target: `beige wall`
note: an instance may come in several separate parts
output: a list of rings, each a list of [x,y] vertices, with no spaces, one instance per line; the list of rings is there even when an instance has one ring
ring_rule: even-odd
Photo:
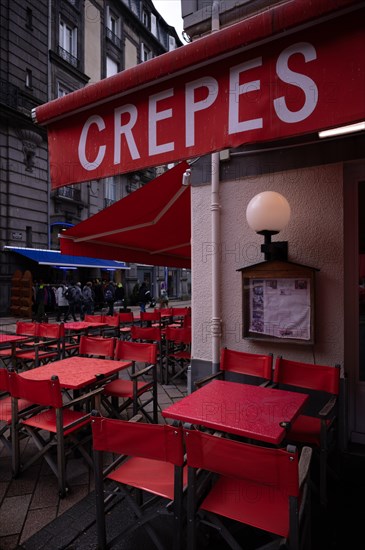
[[[342,195],[343,177],[342,164],[330,165],[265,175],[228,182],[220,183],[221,221],[221,243],[220,262],[221,298],[223,329],[222,346],[228,346],[238,350],[256,352],[266,351],[294,358],[328,364],[343,363],[344,348],[343,333],[344,304],[343,283],[343,199]],[[265,190],[281,192],[288,199],[292,211],[291,220],[286,228],[272,240],[288,240],[290,261],[321,269],[316,275],[316,342],[314,346],[282,343],[265,343],[242,339],[242,304],[241,273],[237,272],[239,268],[265,261],[260,249],[263,239],[249,228],[245,216],[247,204],[254,195]],[[210,186],[192,188],[192,233],[193,253],[192,285],[193,327],[193,359],[212,361],[212,343],[209,330],[211,314],[212,293],[211,286],[211,229]]]
[[[85,73],[90,77],[89,84],[95,83],[100,80],[102,76],[101,67],[101,23],[99,10],[88,0],[86,0],[85,5]]]

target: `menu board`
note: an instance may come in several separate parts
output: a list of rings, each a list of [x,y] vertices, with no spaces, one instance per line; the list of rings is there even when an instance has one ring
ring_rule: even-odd
[[[311,280],[307,278],[251,278],[249,282],[249,313],[248,317],[249,331],[251,335],[307,341],[311,340],[311,321],[312,317],[311,306]]]

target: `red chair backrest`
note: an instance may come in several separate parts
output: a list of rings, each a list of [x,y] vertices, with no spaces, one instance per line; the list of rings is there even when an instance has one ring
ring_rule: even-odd
[[[132,340],[158,341],[161,341],[162,336],[161,331],[159,327],[143,327],[131,326],[131,336]]]
[[[187,465],[196,468],[202,468],[218,474],[239,479],[244,479],[252,481],[253,491],[255,482],[280,489],[281,495],[299,496],[298,452],[289,452],[284,449],[272,448],[249,444],[207,434],[197,430],[184,429],[184,435],[187,457]]]
[[[191,335],[191,328],[181,327],[182,328],[176,327],[171,327],[167,326],[166,328],[165,335],[166,340],[171,341],[178,343],[190,344],[192,336]]]
[[[109,316],[105,315],[104,314],[102,323],[106,323],[109,325],[107,326],[119,327],[119,315],[115,315]]]
[[[79,355],[90,355],[102,357],[108,357],[112,359],[114,358],[115,338],[106,338],[87,336],[83,335],[80,337],[79,350]]]
[[[157,344],[153,343],[145,343],[125,341],[118,340],[116,346],[114,357],[114,359],[125,360],[138,361],[153,364],[157,363],[157,352],[158,354]]]
[[[133,323],[134,321],[134,313],[132,312],[121,312],[117,315],[119,316],[119,322],[122,323]]]
[[[65,334],[64,325],[63,323],[57,324],[59,323],[39,323],[38,332],[38,336],[40,337],[57,339],[58,338],[63,338]]]
[[[153,424],[147,423],[131,422],[100,417],[92,417],[93,448],[98,451],[113,452],[130,456],[146,458],[168,462],[177,466],[182,466],[184,461],[184,451],[182,430],[181,427],[174,427],[164,424]]]
[[[155,310],[150,312],[145,312],[141,311],[140,314],[140,320],[143,321],[160,321],[161,319],[161,311],[159,310]]]
[[[273,382],[278,384],[282,384],[315,390],[329,393],[335,395],[339,395],[340,377],[340,370],[339,366],[331,366],[300,362],[284,359],[281,357],[277,357],[275,365]]]
[[[56,377],[46,380],[36,380],[26,379],[14,372],[9,372],[9,384],[10,392],[13,397],[25,399],[30,401],[36,404],[58,408],[62,406],[62,397],[59,379]]]
[[[84,318],[84,322],[85,321],[93,323],[99,323],[104,322],[103,319],[104,315],[100,314],[94,315],[86,314]]]
[[[257,354],[237,351],[226,348],[221,349],[220,368],[223,371],[236,373],[238,374],[255,376],[265,378],[271,381],[272,377],[273,358],[272,354]]]
[[[173,306],[172,311],[173,316],[180,316],[182,317],[187,315],[191,315],[191,308],[189,307],[174,307]]]
[[[17,321],[16,324],[16,334],[18,335],[31,336],[37,337],[38,335],[38,331],[39,323],[33,322],[29,322]]]

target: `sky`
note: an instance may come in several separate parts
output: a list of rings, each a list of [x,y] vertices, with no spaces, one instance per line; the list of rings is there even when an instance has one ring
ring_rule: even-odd
[[[182,38],[183,22],[181,15],[181,4],[180,0],[153,0],[153,3],[158,11],[168,24],[175,28],[178,35],[184,44],[186,44],[185,40]]]

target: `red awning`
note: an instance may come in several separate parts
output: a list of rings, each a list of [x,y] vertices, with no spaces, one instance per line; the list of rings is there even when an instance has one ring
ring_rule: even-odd
[[[191,234],[190,187],[182,185],[183,174],[189,167],[188,162],[182,162],[131,194],[63,233],[61,239],[61,252],[65,254],[80,255],[153,265],[191,268],[191,248],[190,244]]]

